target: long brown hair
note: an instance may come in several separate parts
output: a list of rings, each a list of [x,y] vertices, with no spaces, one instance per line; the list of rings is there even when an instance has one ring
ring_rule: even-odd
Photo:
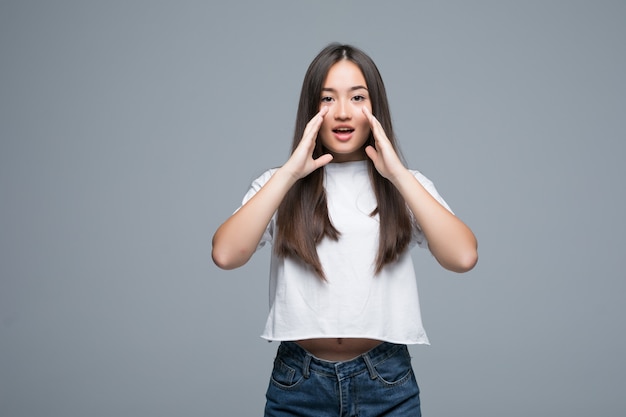
[[[335,228],[329,218],[325,191],[323,186],[324,170],[318,169],[298,181],[287,193],[278,209],[277,216],[277,234],[275,239],[274,248],[276,254],[283,257],[288,256],[297,258],[313,269],[320,278],[325,279],[324,271],[319,259],[316,246],[325,237],[335,240],[340,238],[340,231]],[[330,44],[319,53],[309,66],[303,81],[297,114],[292,146],[292,152],[298,146],[308,122],[319,110],[323,84],[330,68],[340,60],[349,60],[359,67],[366,81],[372,106],[372,112],[381,124],[394,149],[399,153],[392,125],[385,87],[379,71],[371,58],[362,51],[350,45]],[[393,184],[379,174],[370,159],[366,158],[373,190],[377,200],[377,207],[371,215],[379,215],[379,246],[376,262],[376,273],[380,272],[384,266],[394,261],[409,245],[412,233],[411,220],[405,201]],[[319,137],[312,158],[316,158],[328,152],[322,145]],[[374,145],[374,139],[371,132],[364,146]]]

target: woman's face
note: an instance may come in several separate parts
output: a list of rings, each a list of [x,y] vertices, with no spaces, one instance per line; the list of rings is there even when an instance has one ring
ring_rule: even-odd
[[[319,135],[322,144],[334,157],[333,162],[345,162],[365,159],[364,145],[370,133],[370,124],[362,110],[364,106],[372,110],[370,98],[365,79],[359,67],[349,60],[340,60],[331,67],[323,84],[320,100],[320,108],[328,106],[328,111],[320,128]]]

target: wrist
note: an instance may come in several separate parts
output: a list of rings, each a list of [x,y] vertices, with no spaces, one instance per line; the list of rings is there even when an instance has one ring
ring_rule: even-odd
[[[291,169],[287,163],[278,169],[275,173],[274,176],[286,185],[291,186],[297,182],[301,178],[298,173]]]
[[[398,169],[392,174],[387,178],[396,188],[401,189],[402,185],[407,183],[407,181],[411,181],[414,177],[412,173],[406,168],[403,166]]]

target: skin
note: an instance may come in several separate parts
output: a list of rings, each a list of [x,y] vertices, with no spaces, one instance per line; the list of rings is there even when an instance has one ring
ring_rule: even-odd
[[[212,258],[217,266],[224,269],[233,269],[244,265],[254,253],[267,226],[288,190],[301,178],[331,162],[337,163],[370,158],[381,175],[389,180],[403,196],[429,243],[429,248],[436,260],[446,269],[457,272],[465,272],[471,270],[477,262],[477,242],[471,230],[460,220],[437,202],[402,163],[377,119],[373,115],[364,77],[359,68],[352,62],[345,60],[337,63],[331,67],[324,83],[319,112],[308,123],[298,146],[284,165],[278,169],[262,189],[218,228],[213,238]],[[338,361],[354,358],[376,346],[380,341],[369,339],[334,339],[312,339],[296,341],[304,348],[319,358]],[[323,145],[329,152],[316,159],[312,157],[318,133]],[[334,130],[339,126],[354,128],[351,134],[337,134]],[[375,147],[364,145],[371,129],[375,140]]]

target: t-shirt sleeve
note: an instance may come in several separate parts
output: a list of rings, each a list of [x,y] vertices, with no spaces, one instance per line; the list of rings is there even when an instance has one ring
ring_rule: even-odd
[[[438,192],[432,181],[430,180],[419,171],[411,170],[411,172],[425,189],[427,190],[432,197],[436,200],[445,208],[452,213],[454,213],[449,206],[443,198]],[[413,231],[414,235],[412,240],[421,247],[428,247],[428,243],[424,234],[417,223],[414,217],[412,215],[413,226],[414,224]]]
[[[271,169],[266,171],[260,176],[251,183],[250,187],[244,196],[241,205],[237,210],[237,211],[251,199],[268,181],[277,169]],[[264,246],[268,242],[272,243],[275,227],[276,214],[275,212],[264,232],[258,245],[257,250]]]

